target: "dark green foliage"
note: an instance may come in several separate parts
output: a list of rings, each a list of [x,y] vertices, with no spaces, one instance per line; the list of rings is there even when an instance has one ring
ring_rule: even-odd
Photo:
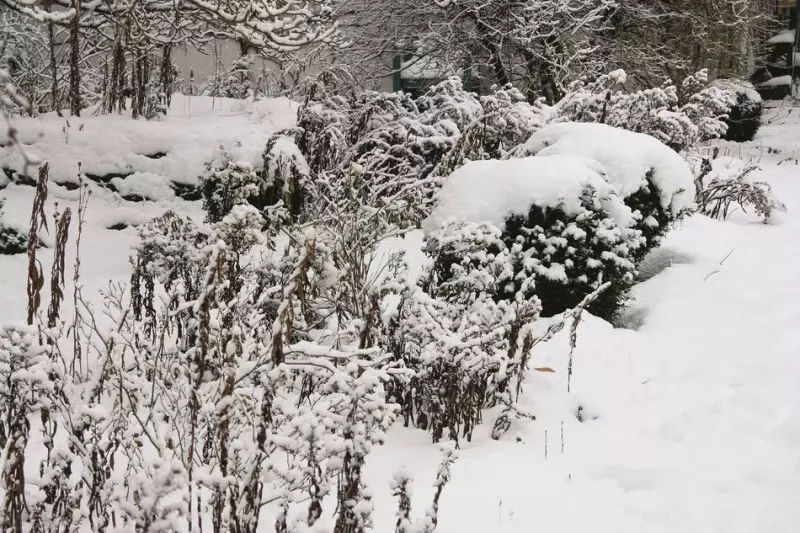
[[[643,243],[639,231],[627,231],[618,227],[606,212],[597,206],[593,200],[593,191],[588,189],[582,202],[586,210],[576,217],[567,215],[562,209],[532,205],[526,217],[515,215],[507,219],[502,239],[508,248],[521,250],[513,258],[514,279],[504,287],[502,297],[513,297],[529,278],[533,278],[533,291],[541,302],[543,316],[552,316],[575,307],[604,282],[611,282],[611,286],[589,305],[588,309],[592,314],[608,320],[612,320],[625,303],[634,279],[634,255]]]
[[[27,249],[27,238],[26,236],[7,226],[0,225],[0,255],[13,255],[26,253]]]
[[[763,104],[759,101],[754,101],[749,98],[746,93],[742,92],[737,94],[737,103],[732,107],[727,120],[728,129],[726,135],[727,140],[738,142],[744,142],[753,140],[761,125],[761,117],[763,110]]]
[[[4,204],[4,200],[0,198],[0,255],[11,255],[27,253],[27,236],[18,232],[14,229],[6,226],[2,223],[2,211]]]
[[[648,173],[647,184],[626,198],[624,202],[635,212],[639,213],[640,217],[633,227],[640,232],[643,239],[642,245],[632,252],[632,257],[637,265],[649,252],[659,246],[662,239],[672,226],[674,218],[671,212],[663,207],[659,190],[652,181],[650,172]]]
[[[642,232],[635,228],[620,228],[607,211],[601,207],[595,189],[587,187],[581,199],[583,210],[579,215],[568,214],[560,207],[544,207],[533,205],[525,216],[513,215],[506,219],[504,231],[496,235],[486,228],[471,231],[467,237],[442,239],[429,237],[426,252],[433,260],[421,287],[429,294],[451,304],[466,305],[484,295],[496,301],[540,300],[542,316],[552,316],[573,308],[606,281],[612,285],[587,307],[590,313],[610,321],[626,302],[629,290],[634,280],[635,260],[644,244]]]

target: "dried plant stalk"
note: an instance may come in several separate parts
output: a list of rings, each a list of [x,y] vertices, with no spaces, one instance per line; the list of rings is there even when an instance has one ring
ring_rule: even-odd
[[[48,188],[49,165],[45,163],[39,168],[39,172],[32,209],[30,221],[30,229],[28,239],[28,268],[27,291],[28,300],[27,313],[27,324],[32,326],[34,317],[40,306],[41,300],[41,290],[44,284],[44,278],[41,266],[36,257],[37,250],[39,243],[38,233],[43,227],[49,232],[44,211],[44,206],[47,198]]]
[[[52,328],[55,327],[60,314],[61,305],[64,299],[65,267],[66,245],[67,245],[69,228],[71,220],[71,210],[67,208],[58,221],[56,232],[56,239],[54,253],[54,259],[51,272],[51,298],[48,310],[48,327]]]

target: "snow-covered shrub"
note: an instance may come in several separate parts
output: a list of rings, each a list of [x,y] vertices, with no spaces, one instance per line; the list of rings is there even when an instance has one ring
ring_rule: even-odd
[[[728,160],[724,159],[709,162],[709,171],[705,176],[698,180],[698,189],[696,201],[699,207],[700,211],[713,218],[724,220],[732,213],[731,208],[736,206],[746,213],[748,207],[752,208],[758,216],[763,218],[764,223],[768,223],[776,212],[786,212],[786,207],[775,195],[769,183],[751,179],[750,175],[761,168],[754,164],[747,164],[738,160]]]
[[[602,178],[609,183],[633,213],[632,229],[636,230],[644,240],[641,246],[632,251],[632,256],[637,262],[660,243],[662,237],[687,211],[692,201],[693,177],[689,167],[682,157],[650,136],[632,132],[602,124],[585,123],[555,123],[541,129],[516,151],[516,155],[535,155],[539,156],[562,155],[588,158],[588,164],[598,171]]]
[[[510,86],[500,89],[495,88],[493,93],[480,97],[481,110],[473,115],[473,121],[464,128],[454,148],[442,161],[437,169],[439,175],[446,176],[467,161],[486,159],[502,159],[513,149],[524,143],[532,134],[543,126],[545,122],[544,110],[541,106],[529,104],[522,93]]]
[[[235,58],[231,64],[230,69],[212,76],[207,81],[201,89],[201,94],[217,97],[240,99],[244,99],[255,96],[256,82],[251,69],[255,59],[254,55],[243,55]]]
[[[552,207],[532,205],[527,215],[513,215],[507,219],[503,238],[508,247],[520,247],[520,260],[515,263],[514,283],[505,290],[511,293],[518,285],[533,282],[535,295],[542,301],[542,314],[551,316],[576,306],[588,295],[605,282],[611,282],[611,286],[600,295],[587,309],[597,316],[611,320],[626,302],[635,271],[635,253],[642,245],[641,233],[625,228],[620,228],[610,213],[601,207],[600,198],[594,188],[588,187],[582,193],[580,201],[583,212],[572,218],[559,206]]]
[[[703,142],[725,136],[727,129],[727,119],[731,109],[737,102],[729,92],[720,88],[709,84],[708,73],[706,68],[694,74],[689,76],[682,82],[679,94],[679,111],[687,117],[697,129],[697,142]],[[691,148],[691,143],[686,146]]]
[[[199,186],[203,202],[203,207],[208,222],[219,222],[229,213],[234,206],[246,203],[259,196],[260,192],[261,179],[249,164],[227,160],[222,168],[209,168],[206,173],[201,179]]]
[[[0,198],[0,255],[11,255],[25,253],[27,249],[27,237],[14,229],[4,225],[2,221],[2,211],[5,200]]]
[[[309,90],[303,105],[298,109],[296,129],[291,131],[298,147],[305,158],[310,169],[315,175],[325,171],[333,170],[340,162],[349,144],[348,133],[352,116],[352,101],[340,95],[328,93],[326,86],[321,82],[316,82]]]
[[[497,293],[500,298],[514,298],[521,292],[526,298],[531,291],[540,299],[543,314],[552,315],[570,309],[606,281],[613,285],[588,309],[599,316],[609,318],[618,310],[633,279],[635,253],[644,243],[640,231],[635,228],[636,218],[615,189],[598,170],[598,164],[591,160],[573,155],[549,155],[499,161],[480,161],[466,164],[450,176],[437,196],[438,203],[425,228],[430,232],[452,217],[471,222],[489,222],[503,230],[500,239],[509,254],[510,275]]]
[[[152,336],[162,324],[157,324],[156,286],[161,285],[168,291],[177,290],[181,296],[170,303],[175,309],[186,301],[190,301],[198,296],[201,271],[197,264],[196,257],[207,243],[209,235],[187,219],[182,218],[174,212],[168,211],[162,215],[139,228],[139,242],[134,248],[134,254],[131,260],[133,268],[130,287],[131,300],[130,305],[134,318],[142,323],[143,330]],[[162,317],[170,324],[169,315]]]
[[[639,133],[647,133],[679,152],[693,147],[698,143],[724,135],[726,129],[725,120],[730,109],[735,103],[729,93],[718,88],[708,86],[707,71],[701,71],[685,80],[679,89],[668,81],[661,87],[626,93],[622,89],[628,78],[624,71],[616,71],[599,77],[591,83],[580,81],[573,83],[565,96],[556,106],[556,121],[597,122]]]
[[[357,187],[365,203],[375,208],[391,204],[401,204],[405,207],[394,211],[403,218],[405,227],[418,223],[427,214],[436,179],[433,175],[438,164],[452,149],[461,132],[453,120],[471,121],[468,110],[480,107],[476,97],[464,91],[457,79],[433,87],[418,102],[403,94],[389,94],[367,91],[351,98],[330,95],[322,84],[315,85],[309,92],[305,103],[298,112],[297,128],[275,135],[294,138],[294,143],[283,141],[276,144],[271,140],[268,149],[271,159],[293,162],[281,168],[271,164],[268,169],[275,169],[269,180],[279,183],[291,182],[293,178],[286,173],[308,169],[308,182],[324,182],[326,189],[340,197],[348,196],[344,189]],[[309,213],[317,212],[319,206],[312,202],[305,207]],[[462,103],[473,99],[474,107]],[[434,102],[442,108],[433,108]],[[306,201],[298,198],[296,203]]]
[[[252,533],[259,530],[259,513],[269,495],[276,495],[284,510],[307,504],[304,525],[311,527],[320,517],[323,499],[329,494],[337,500],[336,529],[343,531],[364,532],[370,524],[371,500],[360,473],[372,447],[381,443],[397,409],[387,401],[387,388],[403,381],[398,377],[407,373],[384,348],[380,302],[388,290],[401,283],[391,277],[377,277],[366,265],[383,226],[361,224],[373,213],[350,209],[349,216],[319,222],[317,232],[293,233],[283,254],[257,254],[250,251],[274,248],[273,235],[261,231],[264,221],[254,206],[238,204],[207,233],[171,213],[145,226],[134,262],[132,313],[122,307],[117,314],[119,341],[133,352],[125,356],[134,369],[127,370],[125,379],[146,381],[148,385],[132,393],[141,398],[143,431],[160,435],[168,445],[158,453],[165,460],[175,459],[184,465],[194,484],[184,485],[178,495],[184,502],[202,498],[200,512],[209,515],[215,528],[226,527]],[[277,518],[276,530],[287,531],[287,513]]]
[[[421,112],[418,103],[409,95],[401,92],[391,93],[386,93],[367,91],[356,96],[351,106],[353,115],[349,122],[346,134],[349,141],[354,142],[375,130],[402,118],[413,117],[419,117]]]
[[[481,98],[465,90],[460,79],[455,76],[435,85],[415,100],[408,94],[367,91],[349,98],[331,94],[323,83],[313,85],[304,104],[298,112],[298,124],[295,129],[277,134],[266,150],[271,159],[292,162],[280,169],[275,165],[269,165],[265,154],[265,170],[272,174],[264,180],[284,183],[292,181],[291,172],[299,173],[310,182],[324,181],[329,191],[357,186],[366,204],[376,207],[392,204],[403,206],[393,211],[405,218],[404,226],[418,224],[429,212],[431,198],[443,178],[467,160],[501,157],[523,141],[545,122],[542,106],[529,104],[520,92],[510,87],[499,89]],[[319,211],[313,200],[307,207],[310,213]],[[287,141],[286,137],[294,138],[294,143]]]
[[[731,93],[735,99],[735,103],[731,109],[726,122],[728,127],[725,139],[736,142],[746,142],[754,139],[761,125],[761,116],[763,112],[763,104],[761,96],[749,82],[730,80],[717,80],[714,85]]]
[[[0,528],[4,531],[23,531],[29,528],[34,518],[26,502],[28,498],[25,480],[26,453],[30,436],[30,422],[36,414],[46,418],[47,409],[55,399],[53,394],[58,377],[52,370],[49,345],[40,342],[40,333],[35,326],[15,325],[3,325],[0,329],[0,423],[0,444],[3,448],[4,467],[0,479],[0,490],[2,494],[3,511],[0,515]]]
[[[298,216],[303,207],[303,203],[308,192],[310,177],[310,170],[306,161],[296,145],[293,138],[283,135],[275,135],[269,139],[262,156],[263,160],[262,180],[256,206],[262,209],[282,201],[289,213],[294,217]],[[250,197],[252,202],[255,195]]]
[[[466,130],[476,118],[482,115],[483,109],[478,97],[473,93],[464,90],[463,83],[459,77],[451,77],[432,87],[418,98],[418,104],[423,114],[422,121],[427,124],[434,124],[446,121],[452,122],[460,131]]]
[[[376,206],[388,199],[396,198],[407,205],[408,224],[417,224],[427,213],[428,205],[435,182],[430,179],[437,165],[452,148],[458,133],[452,123],[444,122],[431,125],[423,123],[416,119],[406,118],[374,130],[360,139],[348,152],[343,161],[344,165],[357,167],[369,203]]]
[[[524,370],[526,357],[518,341],[522,328],[538,316],[538,299],[520,296],[505,300],[500,296],[513,275],[509,253],[502,243],[500,230],[489,223],[474,223],[452,220],[427,236],[425,250],[430,259],[417,289],[406,293],[397,313],[397,350],[407,366],[415,372],[404,407],[405,420],[431,432],[434,442],[447,438],[457,441],[462,437],[471,440],[473,430],[482,420],[483,409],[489,406],[512,403],[514,387]]]

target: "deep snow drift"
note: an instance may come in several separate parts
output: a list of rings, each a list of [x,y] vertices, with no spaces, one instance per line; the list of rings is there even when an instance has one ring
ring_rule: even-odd
[[[722,155],[758,160],[762,168],[752,176],[770,182],[790,210],[781,224],[764,225],[754,216],[740,212],[725,223],[694,215],[668,236],[659,254],[676,259],[673,265],[637,287],[629,315],[638,330],[622,329],[588,316],[579,329],[571,394],[566,392],[567,341],[565,333],[536,351],[532,367],[551,367],[555,373],[530,372],[521,406],[536,414],[537,421],[516,423],[499,443],[487,437],[494,417],[489,413],[470,444],[465,441],[441,501],[439,530],[443,533],[529,532],[568,533],[585,532],[712,533],[795,532],[800,521],[800,363],[795,332],[800,319],[800,253],[796,237],[800,229],[800,148],[800,108],[771,110],[772,121],[746,146],[718,142]],[[258,159],[265,137],[280,126],[253,119],[253,109],[234,116],[209,111],[201,116],[193,102],[193,116],[173,117],[153,126],[118,118],[88,118],[81,133],[73,123],[69,143],[52,140],[63,134],[59,120],[22,121],[20,127],[34,143],[36,127],[49,124],[41,141],[59,178],[76,174],[80,133],[108,138],[108,144],[96,150],[97,161],[84,160],[86,172],[121,164],[173,180],[190,177],[203,167],[196,154],[211,156],[217,142],[240,137],[251,159]],[[170,208],[202,218],[198,203],[165,197],[154,202],[131,203],[93,183],[83,250],[84,295],[95,294],[111,280],[123,281],[129,277],[128,254],[136,238],[135,228],[106,229],[116,224],[136,225]],[[374,532],[394,531],[396,503],[387,488],[394,473],[403,466],[414,476],[413,516],[421,517],[429,504],[440,453],[426,432],[396,426],[369,459],[366,476],[376,504]],[[0,321],[19,320],[25,316],[25,256],[0,256]],[[0,193],[7,200],[5,221],[20,230],[26,228],[33,191],[29,186],[10,185]],[[53,186],[46,210],[76,205],[77,192]],[[418,258],[419,233],[391,243],[409,249]],[[131,153],[167,151],[163,158],[138,161]],[[42,253],[43,270],[49,272],[50,252]],[[123,145],[136,137],[148,146]],[[66,261],[72,265],[72,246]]]

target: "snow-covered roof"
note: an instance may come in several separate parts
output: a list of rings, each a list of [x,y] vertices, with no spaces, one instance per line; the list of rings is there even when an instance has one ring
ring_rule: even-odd
[[[795,39],[795,30],[784,30],[768,40],[767,43],[768,45],[783,44],[789,44],[794,43]]]
[[[792,75],[786,75],[772,78],[760,84],[759,87],[770,87],[787,86],[792,84]]]
[[[574,123],[566,122],[552,124],[536,132],[524,146],[525,153],[531,155],[571,154],[584,156],[598,162],[601,167],[601,172],[623,197],[629,196],[645,185],[647,172],[652,169],[652,179],[661,192],[662,207],[670,207],[675,212],[685,209],[693,202],[694,181],[690,168],[681,156],[653,137],[597,123]]]
[[[585,157],[573,155],[553,155],[504,160],[490,160],[470,162],[456,170],[447,180],[437,196],[437,205],[432,214],[423,224],[423,229],[428,232],[437,229],[448,219],[455,218],[473,222],[488,222],[502,229],[509,215],[526,215],[532,205],[559,207],[570,215],[577,215],[585,211],[581,204],[581,197],[588,184],[597,191],[603,205],[621,226],[628,226],[632,219],[631,211],[614,191],[612,187],[601,175],[602,169],[597,162]]]

